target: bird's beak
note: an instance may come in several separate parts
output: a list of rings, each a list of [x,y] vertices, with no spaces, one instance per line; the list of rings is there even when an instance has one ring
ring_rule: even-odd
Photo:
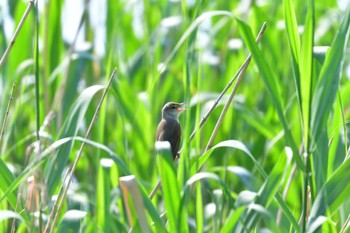
[[[180,106],[182,107],[178,107],[177,110],[181,112],[186,110],[188,109],[184,107],[185,103],[181,103]]]

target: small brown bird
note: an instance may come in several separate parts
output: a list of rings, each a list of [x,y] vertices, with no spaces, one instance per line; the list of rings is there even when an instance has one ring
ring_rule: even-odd
[[[156,135],[156,140],[159,141],[168,141],[170,144],[173,157],[175,159],[178,155],[179,146],[181,138],[181,128],[180,124],[178,120],[179,116],[186,108],[182,107],[185,104],[181,103],[170,102],[166,104],[165,105],[162,110],[162,118],[157,128]]]

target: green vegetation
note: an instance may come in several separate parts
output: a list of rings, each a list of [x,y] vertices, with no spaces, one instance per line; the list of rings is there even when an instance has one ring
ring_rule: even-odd
[[[96,4],[83,10],[69,8],[63,0],[49,1],[36,2],[8,1],[8,12],[19,32],[11,43],[6,16],[0,19],[0,51],[2,59],[0,63],[0,122],[2,126],[0,141],[0,232],[130,232],[223,232],[259,232],[266,229],[272,232],[350,232],[350,151],[349,146],[350,92],[349,55],[350,7],[341,10],[334,0],[284,1],[203,1],[118,1],[106,0],[106,11],[101,10]],[[188,109],[180,118],[182,129],[182,146],[180,159],[174,163],[168,147],[155,143],[155,134],[163,105],[168,101],[187,102]],[[77,16],[72,22],[63,21],[68,9]],[[62,32],[67,29],[71,39],[63,39]],[[233,79],[233,84],[220,98],[220,94]],[[98,39],[103,33],[102,27],[106,29],[105,40]],[[160,180],[161,186],[149,197]],[[5,8],[0,8],[0,14],[5,15]],[[85,1],[87,7],[94,2]],[[215,108],[205,117],[215,103]]]

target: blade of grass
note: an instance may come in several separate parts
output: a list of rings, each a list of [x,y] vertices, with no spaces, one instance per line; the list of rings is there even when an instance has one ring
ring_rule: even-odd
[[[333,213],[338,209],[341,204],[345,203],[346,200],[349,200],[350,186],[348,179],[350,176],[350,159],[348,159],[337,169],[325,184],[318,195],[317,195],[310,212],[310,216],[309,220],[307,224],[306,232],[314,232],[309,229],[318,229],[324,221],[319,221],[319,218],[325,215],[326,211]]]
[[[166,230],[162,220],[157,210],[151,201],[147,194],[145,190],[141,189],[144,204],[154,223],[156,229],[152,231],[157,232],[166,232]],[[142,187],[141,184],[140,187]]]
[[[266,173],[260,164],[254,157],[243,143],[239,141],[235,140],[226,140],[228,141],[223,141],[214,146],[206,152],[199,158],[197,162],[192,165],[190,174],[193,175],[197,172],[197,164],[198,162],[198,167],[202,167],[204,164],[209,158],[215,149],[223,147],[226,147],[239,150],[245,153],[248,157],[252,159],[252,160],[256,166],[259,172],[264,178],[267,176]]]
[[[98,175],[96,185],[97,194],[96,195],[96,220],[99,227],[105,232],[110,232],[111,230],[112,221],[110,211],[111,198],[110,195],[111,191],[110,170],[114,160],[103,158],[100,161],[98,168]]]
[[[36,139],[39,145],[38,146],[38,152],[37,157],[41,156],[40,155],[40,138],[39,134],[40,128],[40,90],[39,81],[40,83],[39,70],[39,15],[37,2],[36,2],[34,7],[35,19],[35,30],[34,57],[34,61],[35,81],[35,94],[36,114]]]
[[[79,150],[70,172],[67,178],[62,184],[57,199],[51,212],[50,217],[46,225],[44,233],[45,232],[52,232],[56,221],[62,206],[63,201],[65,198],[73,176],[78,163],[82,155],[82,152],[85,146],[85,142],[83,142]],[[93,127],[96,120],[102,104],[116,72],[116,68],[115,68],[112,73],[105,88],[99,103],[96,109],[93,117],[87,130],[85,138],[89,138],[92,128]],[[55,208],[57,205],[57,209]]]
[[[6,49],[0,61],[0,68],[2,67],[11,50],[15,43],[17,37],[26,19],[34,5],[35,1],[36,0],[29,0],[28,5],[19,23],[19,24],[16,29],[10,41],[10,43]]]
[[[201,184],[199,181],[196,185],[196,232],[199,233],[205,232],[204,231],[203,226],[204,228],[204,222],[203,224],[204,219],[203,212],[204,214],[203,205],[203,200],[202,195]]]
[[[126,208],[130,225],[133,230],[131,231],[140,232],[150,232],[148,225],[147,219],[144,211],[144,207],[143,200],[134,175],[127,176],[121,177],[119,179],[124,201]]]
[[[222,111],[209,140],[206,147],[205,151],[207,151],[212,145],[224,118],[229,107],[230,106],[233,99],[240,84],[240,83],[244,76],[246,70],[250,62],[248,62],[247,61],[246,65],[239,74],[238,77],[237,81],[229,97],[229,98],[225,104],[224,108]],[[256,40],[256,43],[258,43],[261,39],[263,35],[266,28],[266,22],[262,25],[261,31],[260,31]],[[251,57],[252,56],[248,56],[249,60],[250,61]]]
[[[349,37],[350,27],[350,7],[348,7],[346,13],[345,13],[339,29],[337,32],[331,47],[328,51],[326,57],[324,64],[322,67],[315,90],[315,93],[313,97],[312,102],[313,109],[311,113],[311,129],[312,141],[316,142],[324,129],[332,107],[335,100],[337,91],[339,86],[340,74],[344,59],[343,58]]]
[[[294,6],[292,2],[292,0],[285,0],[283,1],[284,15],[286,28],[289,41],[292,53],[292,55],[295,61],[297,66],[297,69],[300,63],[299,61],[300,57],[300,40],[298,32],[298,27],[295,12]],[[299,83],[299,79],[298,82],[296,83]]]
[[[219,143],[213,147],[204,154],[199,158],[197,163],[194,163],[192,167],[191,168],[191,174],[195,174],[197,166],[202,166],[209,158],[213,153],[214,150],[221,147],[226,147],[240,150],[241,151],[251,159],[258,170],[263,179],[266,179],[268,176],[264,169],[247,148],[242,142],[234,140],[227,140],[229,141],[224,141]],[[297,232],[301,232],[297,221],[283,199],[282,199],[281,195],[277,192],[275,196],[275,197],[281,208],[283,212],[291,223]]]
[[[59,136],[60,137],[76,136],[79,128],[81,124],[88,109],[90,103],[97,92],[103,89],[103,86],[97,85],[88,88],[84,90],[74,105],[69,117],[65,122],[62,130]],[[57,153],[57,156],[53,159],[49,161],[49,163],[46,167],[46,175],[47,179],[48,191],[51,195],[55,192],[59,182],[60,183],[61,175],[69,159],[69,156],[73,146],[74,141],[70,141],[70,142],[61,147]]]
[[[10,192],[13,192],[19,185],[26,178],[31,174],[40,166],[49,159],[50,159],[49,155],[53,152],[58,149],[63,145],[72,141],[80,141],[104,151],[111,157],[123,174],[127,175],[131,173],[126,165],[121,158],[117,155],[110,149],[104,145],[87,139],[82,137],[69,137],[60,139],[52,144],[41,153],[41,157],[39,160],[31,162],[30,164],[26,166],[24,170],[7,186],[6,190],[0,198],[0,202],[4,200]],[[5,169],[1,170],[5,172]]]
[[[14,97],[14,93],[16,85],[16,81],[14,81],[12,87],[11,91],[10,96],[6,110],[3,122],[0,134],[0,150],[1,152],[2,141],[4,134],[8,119],[10,109],[12,101]]]
[[[342,88],[342,90],[338,90],[337,99],[333,110],[332,123],[329,127],[329,131],[327,139],[328,141],[327,146],[329,146],[328,159],[328,166],[324,176],[329,177],[334,171],[344,160],[344,155],[348,149],[348,141],[347,137],[342,136],[348,134],[347,126],[345,105],[343,105],[344,96],[340,92],[348,92]],[[340,143],[341,145],[343,140],[344,142],[343,149],[339,147]]]
[[[6,197],[7,200],[10,204],[13,209],[15,209],[17,200],[15,195],[12,191],[7,193],[6,191],[13,182],[15,178],[11,171],[9,169],[6,165],[2,159],[0,159],[0,182],[1,192],[3,196],[3,197],[0,202]]]
[[[287,171],[291,161],[287,161],[286,156],[281,155],[279,160],[273,168],[271,172],[265,180],[264,184],[261,187],[258,193],[254,202],[257,204],[267,208],[270,204],[274,198],[280,187],[281,182],[283,177],[283,173]],[[250,211],[250,208],[248,208],[248,212],[245,219],[244,227],[250,232],[254,228],[254,224],[258,221],[259,213],[258,211]]]
[[[314,186],[314,182],[310,182],[310,175],[311,157],[309,156],[310,150],[310,143],[309,145],[310,137],[310,115],[311,107],[313,75],[313,43],[314,37],[314,4],[313,0],[310,0],[306,17],[305,26],[301,47],[300,62],[299,66],[300,70],[300,77],[301,105],[303,125],[303,136],[304,154],[306,161],[306,171],[304,174],[304,187],[302,221],[303,231],[305,231],[308,213],[307,208],[308,193],[309,182],[312,190],[312,193],[315,193]]]
[[[216,174],[208,172],[200,172],[195,174],[187,180],[186,184],[183,186],[182,191],[183,194],[187,192],[193,184],[194,184],[202,180],[212,180],[220,184],[221,188],[223,191],[227,199],[230,206],[234,206],[234,200],[231,194],[230,190],[225,182]],[[183,207],[186,201],[189,201],[182,198],[182,205]]]
[[[239,19],[237,20],[243,39],[247,45],[250,50],[258,68],[267,89],[271,96],[272,100],[277,112],[279,118],[282,124],[287,142],[293,151],[293,157],[297,164],[300,169],[305,170],[303,163],[299,155],[298,150],[296,144],[294,140],[286,119],[284,115],[284,111],[280,100],[281,98],[281,93],[278,80],[275,74],[268,65],[262,55],[258,47],[253,38],[251,30],[248,25]]]
[[[242,206],[234,210],[232,210],[230,214],[224,224],[220,231],[220,233],[226,233],[235,232],[233,231],[235,227],[239,222],[239,221],[242,217],[243,214],[247,207],[246,206]]]
[[[169,222],[169,230],[172,232],[181,232],[180,219],[181,210],[180,207],[180,191],[177,180],[176,170],[174,166],[174,162],[170,152],[170,143],[166,141],[164,142],[156,142],[156,148],[158,153],[157,157],[158,161],[159,172],[161,180],[163,192],[164,202],[165,208],[167,212],[167,218]]]
[[[310,117],[312,92],[312,88],[313,64],[313,57],[314,23],[314,4],[313,0],[310,0],[308,6],[308,10],[307,12],[305,26],[301,47],[300,64],[299,63],[300,71],[300,78],[301,98],[302,106],[303,132],[303,136],[305,151],[307,153],[309,153],[309,141]]]
[[[24,219],[17,213],[12,211],[6,210],[0,210],[0,222],[5,220],[9,218],[15,218],[23,222],[24,222]]]
[[[237,77],[241,74],[243,70],[247,68],[251,60],[251,54],[249,54],[245,61],[240,67],[233,77],[232,77],[230,81],[223,90],[217,98],[211,107],[205,115],[201,120],[197,128],[195,128],[190,137],[191,141],[194,138],[195,134],[199,128],[200,129],[203,126],[206,121],[211,113],[215,108],[226,92],[232,85]],[[256,43],[259,43],[266,28],[266,23],[264,23],[258,34],[257,38],[256,39]]]
[[[77,232],[81,231],[81,228],[87,215],[87,211],[77,210],[67,210],[62,217],[62,221],[58,224],[57,228],[57,232]]]
[[[292,54],[292,61],[293,73],[294,83],[296,87],[296,92],[298,100],[299,111],[301,118],[302,116],[302,109],[300,83],[300,40],[298,31],[298,27],[296,18],[294,6],[292,2],[292,0],[285,0],[283,1],[284,13],[285,22],[289,43]]]

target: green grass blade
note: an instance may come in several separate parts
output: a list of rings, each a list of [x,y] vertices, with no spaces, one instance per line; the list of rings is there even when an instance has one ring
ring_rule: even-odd
[[[0,210],[0,221],[3,221],[10,218],[14,218],[18,219],[22,221],[24,221],[24,219],[17,213],[12,211],[6,210]]]
[[[300,66],[300,77],[301,99],[302,106],[303,132],[304,143],[307,153],[309,150],[309,136],[311,103],[312,93],[311,94],[312,89],[312,85],[313,79],[312,81],[313,71],[313,57],[314,23],[314,4],[313,0],[310,0],[307,14],[306,19],[304,32],[302,40],[301,49],[301,54],[299,68]]]
[[[96,185],[96,192],[97,190],[96,199],[96,218],[97,224],[99,228],[106,232],[111,232],[112,221],[110,212],[111,196],[110,198],[111,189],[111,183],[109,178],[110,176],[110,169],[113,164],[113,160],[102,158],[98,167],[98,175]]]
[[[214,146],[204,154],[198,159],[197,163],[194,163],[192,167],[191,168],[191,173],[189,174],[194,175],[197,171],[197,166],[202,167],[212,154],[215,149],[223,147],[226,147],[239,150],[243,152],[253,161],[262,176],[265,177],[267,176],[266,173],[260,165],[259,163],[254,157],[248,149],[242,142],[235,140],[226,140],[228,141],[223,141]]]
[[[56,228],[58,232],[79,232],[80,229],[83,224],[83,221],[86,217],[87,213],[86,211],[78,210],[67,210],[69,211],[65,212],[60,223],[58,224],[57,228]]]
[[[256,191],[261,184],[261,182],[254,176],[252,172],[251,172],[247,169],[243,167],[237,166],[227,166],[223,167],[216,167],[212,169],[210,169],[211,171],[220,172],[225,172],[233,174],[239,178],[240,180],[249,190]]]
[[[253,211],[253,212],[256,216],[260,217],[264,220],[265,224],[269,226],[272,233],[273,232],[278,232],[282,230],[283,229],[278,229],[278,228],[275,222],[275,219],[271,212],[267,210],[264,206],[257,204],[253,203],[248,206],[248,210]],[[251,232],[253,231],[248,231]],[[249,230],[249,227],[248,228]]]
[[[77,132],[83,121],[85,114],[92,99],[98,91],[103,90],[104,86],[100,85],[96,85],[88,88],[83,91],[78,99],[74,105],[70,115],[63,127],[60,137],[75,136]],[[55,159],[50,160],[50,162],[46,168],[46,174],[48,178],[47,182],[48,188],[48,193],[53,194],[61,178],[62,173],[69,159],[70,154],[73,146],[73,142],[69,142],[60,148]]]
[[[279,160],[276,164],[271,172],[265,180],[264,184],[262,186],[257,194],[255,201],[255,203],[260,205],[266,208],[269,207],[269,206],[271,202],[274,198],[280,187],[284,171],[287,171],[290,165],[289,161],[287,164],[287,161],[286,156],[281,156]],[[248,206],[248,211],[245,222],[244,226],[249,230],[247,231],[251,231],[254,226],[254,223],[258,220],[259,214],[260,216],[259,211],[251,211],[249,207]]]
[[[203,205],[203,200],[202,195],[201,184],[202,183],[198,182],[195,187],[196,187],[196,231],[197,233],[201,233],[205,230],[203,230],[204,222],[203,223],[204,219],[203,212],[204,214]]]
[[[213,153],[214,150],[218,148],[225,147],[241,150],[246,155],[250,158],[251,158],[258,170],[261,176],[265,179],[269,176],[267,174],[264,170],[260,164],[254,157],[244,144],[239,141],[231,140],[227,140],[229,141],[224,141],[219,143],[206,152],[204,155],[199,158],[198,163],[199,167],[203,165]],[[293,215],[289,208],[284,201],[279,193],[277,192],[275,196],[276,199],[284,213],[293,226],[296,231],[300,233],[300,229],[297,221]],[[196,172],[197,164],[197,163],[193,163],[195,164],[191,167],[191,174],[193,174],[192,172]]]
[[[60,139],[56,141],[46,148],[42,153],[42,157],[44,157],[48,156],[55,151],[60,149],[61,146],[64,146],[64,144],[69,143],[73,141],[77,141],[84,142],[88,145],[90,145],[105,152],[117,165],[123,175],[127,175],[131,174],[127,166],[119,156],[113,152],[113,150],[102,144],[82,137],[76,136],[78,137],[69,137]]]
[[[50,155],[56,150],[59,150],[61,146],[63,146],[68,143],[70,143],[75,140],[76,141],[83,141],[87,144],[99,149],[107,153],[110,158],[116,163],[122,174],[127,175],[131,173],[128,168],[121,158],[110,149],[104,145],[81,137],[69,137],[60,139],[55,142],[42,152],[40,160],[34,161],[27,165],[25,169],[18,175],[8,187],[4,193],[0,198],[0,202],[6,198],[9,193],[14,191],[25,178],[32,173],[35,169],[43,164],[46,160],[50,159]]]
[[[350,27],[350,8],[349,6],[344,16],[342,22],[334,40],[330,49],[328,50],[324,64],[322,67],[315,90],[315,93],[313,97],[312,102],[313,109],[311,113],[311,126],[313,141],[318,141],[318,137],[320,137],[322,131],[325,129],[326,123],[335,100],[337,91],[339,87],[339,83],[341,70],[343,62],[343,58],[349,37]]]
[[[180,191],[177,180],[176,171],[174,166],[174,162],[170,152],[170,142],[157,142],[157,145],[156,145],[158,153],[158,160],[159,172],[163,191],[164,201],[165,208],[167,212],[167,218],[169,222],[169,227],[171,232],[181,232],[180,227]]]
[[[143,195],[143,200],[145,207],[147,210],[154,223],[155,230],[152,231],[154,232],[166,232],[166,230],[162,220],[159,213],[149,198],[147,192],[146,194],[145,190],[141,189],[142,197]]]
[[[222,227],[220,231],[220,233],[228,233],[233,232],[233,231],[235,227],[240,222],[238,221],[242,218],[242,214],[243,214],[247,207],[246,206],[242,206],[234,210],[232,210],[229,216]]]
[[[349,200],[350,186],[349,178],[350,176],[350,158],[341,165],[329,179],[321,190],[312,206],[309,219],[307,226],[307,232],[311,232],[310,229],[316,229],[325,221],[320,221],[319,219],[326,214],[326,210],[333,214],[339,207],[339,206]]]
[[[234,201],[233,197],[232,197],[229,189],[225,182],[217,175],[213,173],[207,172],[199,172],[192,176],[186,183],[182,189],[182,193],[186,193],[190,188],[193,185],[198,182],[202,180],[213,180],[217,182],[221,187],[225,195],[229,202],[229,204],[233,206],[234,205]]]
[[[294,4],[293,6],[292,0],[284,0],[283,3],[286,28],[290,45],[292,53],[292,55],[296,63],[296,65],[299,65],[300,53],[300,41],[298,31],[298,27],[296,18],[295,13]]]
[[[0,159],[0,188],[2,192],[2,193],[6,191],[13,182],[14,181],[14,177],[12,173],[2,159]],[[14,193],[12,192],[11,192],[6,195],[6,199],[7,199],[13,209],[15,209],[16,205],[17,199]]]
[[[293,73],[294,83],[296,87],[296,93],[298,100],[300,115],[302,114],[301,100],[300,75],[300,40],[298,31],[298,27],[296,18],[294,6],[292,2],[292,0],[284,0],[283,3],[285,23],[289,42],[290,47],[292,56],[292,61]]]
[[[262,55],[258,47],[252,34],[251,30],[247,24],[239,19],[237,19],[240,31],[244,41],[250,50],[258,68],[261,76],[269,93],[270,93],[272,100],[277,112],[279,118],[282,124],[287,142],[291,148],[293,152],[293,157],[297,163],[300,169],[304,170],[304,166],[302,161],[299,155],[298,149],[294,140],[286,119],[284,115],[284,110],[280,101],[281,97],[279,82],[271,68],[268,65]]]
[[[142,195],[134,175],[130,175],[128,176],[124,176],[119,178],[121,189],[122,189],[123,197],[126,207],[129,219],[129,221],[132,226],[134,232],[143,232],[147,233],[151,231],[150,230],[146,216],[145,211],[143,199]]]

